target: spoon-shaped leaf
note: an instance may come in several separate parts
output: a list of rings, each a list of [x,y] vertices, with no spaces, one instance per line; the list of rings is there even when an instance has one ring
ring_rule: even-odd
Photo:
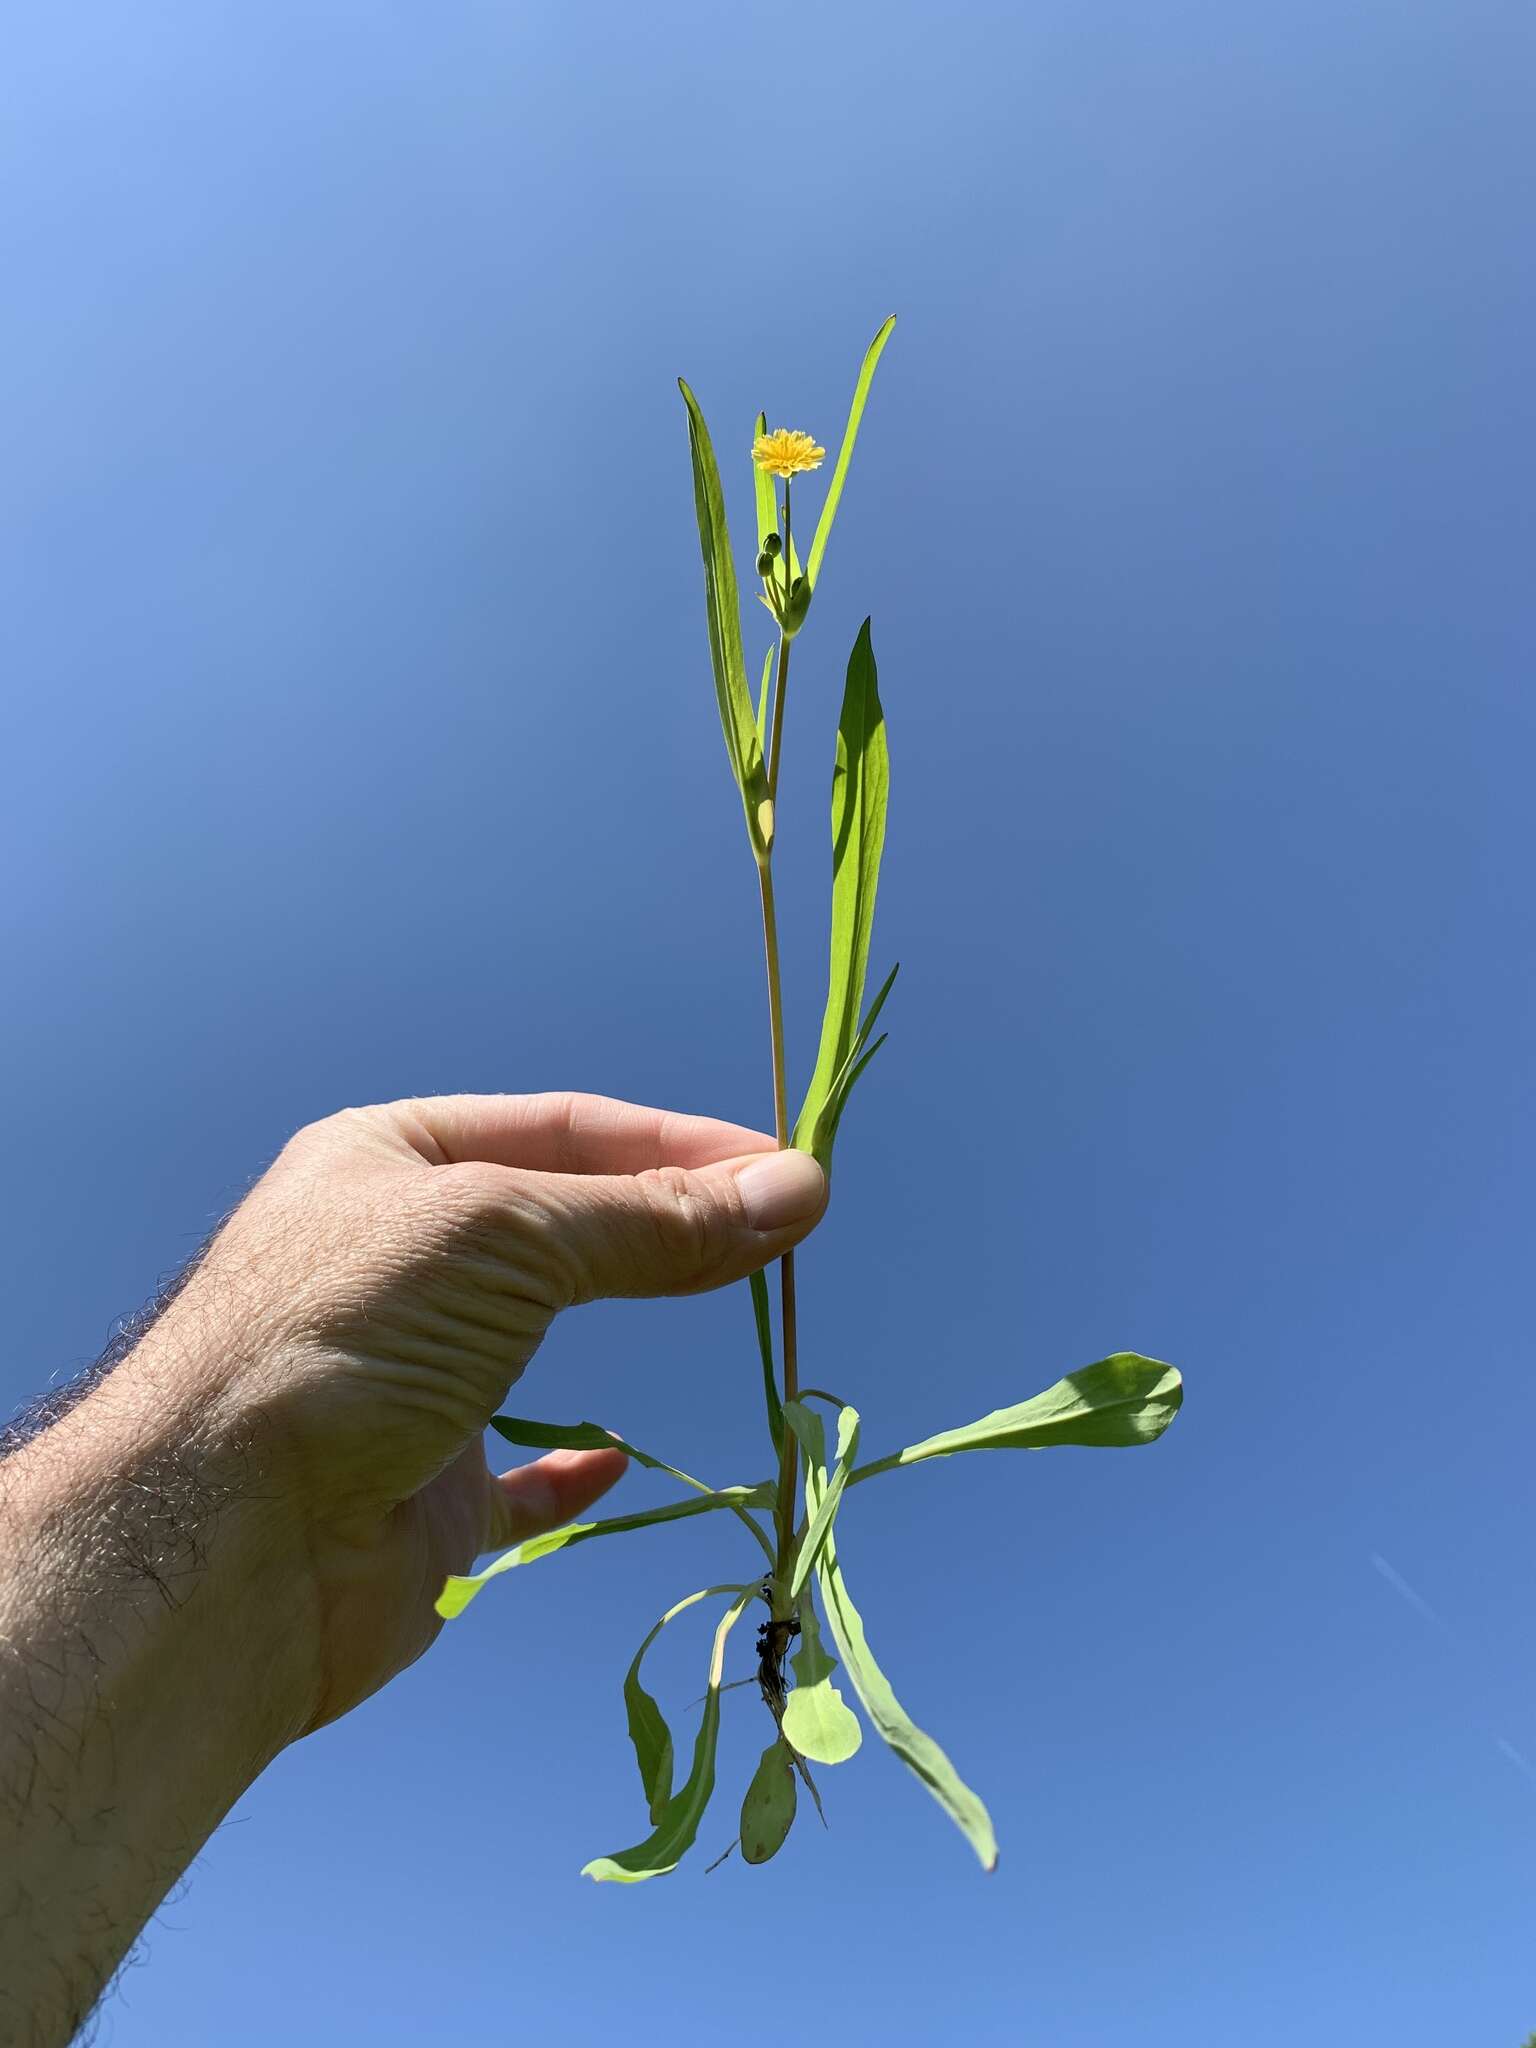
[[[636,1847],[590,1861],[581,1872],[597,1881],[636,1882],[673,1870],[692,1844],[713,1789],[720,1708],[719,1702],[725,1643],[729,1633],[755,1591],[747,1588],[738,1595],[716,1629],[701,1723],[688,1779],[667,1801],[651,1836]]]
[[[837,1664],[824,1648],[813,1601],[808,1595],[800,1601],[801,1647],[791,1660],[796,1682],[786,1701],[782,1722],[783,1733],[796,1751],[808,1761],[831,1766],[848,1760],[858,1751],[862,1740],[861,1724],[831,1680]]]
[[[739,1837],[744,1862],[755,1865],[771,1860],[785,1841],[795,1818],[797,1802],[796,1783],[792,1753],[782,1737],[777,1737],[764,1751],[743,1800]]]
[[[1129,1447],[1153,1441],[1169,1426],[1182,1402],[1182,1377],[1172,1365],[1123,1351],[1073,1373],[1031,1399],[994,1412],[969,1425],[940,1433],[853,1472],[848,1483],[855,1484],[875,1474],[929,1459],[975,1450],[1038,1449],[1059,1445]]]
[[[720,1509],[736,1510],[749,1506],[770,1507],[774,1500],[774,1486],[769,1482],[754,1488],[740,1487],[725,1489],[628,1515],[586,1523],[573,1523],[531,1538],[505,1552],[477,1574],[448,1576],[434,1606],[444,1620],[457,1617],[492,1579],[509,1570],[529,1564],[571,1545]]]
[[[815,533],[808,561],[807,574],[813,590],[818,583],[822,559],[838,507],[875,369],[895,324],[894,314],[884,322],[869,346],[860,369],[840,449]]]

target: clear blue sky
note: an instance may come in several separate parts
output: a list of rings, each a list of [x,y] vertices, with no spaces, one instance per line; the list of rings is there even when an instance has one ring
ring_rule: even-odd
[[[1536,1537],[1530,1515],[1531,889],[1532,14],[1515,0],[823,6],[787,23],[764,7],[147,3],[12,10],[0,134],[6,663],[7,1403],[72,1370],[200,1239],[295,1125],[339,1106],[419,1091],[573,1085],[760,1122],[769,1118],[753,885],[709,683],[678,372],[709,411],[744,530],[751,415],[836,435],[864,342],[898,311],[797,681],[783,811],[788,996],[802,1074],[821,1002],[830,733],[846,647],[871,611],[889,720],[894,803],[875,960],[903,960],[889,1044],[844,1127],[835,1211],[802,1264],[807,1369],[857,1399],[882,1449],[976,1414],[1120,1346],[1181,1364],[1186,1411],[1157,1449],[929,1466],[853,1499],[842,1547],[874,1641],[913,1709],[990,1798],[1004,1852],[994,1879],[872,1742],[773,1866],[600,1891],[576,1871],[641,1832],[618,1683],[639,1635],[670,1598],[742,1564],[728,1533],[701,1523],[571,1555],[502,1583],[388,1694],[279,1762],[211,1845],[105,2017],[111,2048],[522,2040],[686,2042],[822,2024],[848,2042],[1513,2048],[1536,2023]],[[701,1302],[593,1307],[562,1323],[517,1396],[526,1413],[599,1417],[722,1481],[760,1476],[754,1356],[742,1290]],[[723,1783],[735,1787],[764,1737],[748,1692],[729,1699]],[[700,1630],[660,1667],[669,1706],[699,1691]]]

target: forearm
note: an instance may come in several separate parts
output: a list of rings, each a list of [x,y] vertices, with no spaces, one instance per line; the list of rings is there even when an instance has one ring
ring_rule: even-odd
[[[210,1375],[158,1369],[171,1336],[148,1340],[77,1408],[0,1464],[0,2039],[39,2048],[68,2040],[154,1909],[234,1801],[307,1718],[311,1682],[291,1647],[313,1637],[311,1580],[283,1522],[263,1499],[263,1448],[222,1423]],[[167,1386],[197,1390],[166,1401]]]

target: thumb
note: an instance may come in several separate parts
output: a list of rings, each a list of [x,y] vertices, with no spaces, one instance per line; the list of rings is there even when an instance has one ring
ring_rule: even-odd
[[[713,1288],[744,1277],[789,1250],[807,1234],[824,1211],[828,1188],[821,1168],[808,1153],[788,1150],[756,1153],[695,1168],[660,1166],[632,1175],[519,1173],[521,1188],[543,1212],[577,1302],[607,1297],[682,1294]]]

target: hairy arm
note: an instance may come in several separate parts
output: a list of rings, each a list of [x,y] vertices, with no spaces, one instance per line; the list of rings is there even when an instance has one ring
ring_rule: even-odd
[[[159,1901],[245,1787],[304,1724],[314,1693],[303,1647],[314,1635],[312,1582],[291,1525],[262,1498],[263,1450],[219,1401],[195,1398],[211,1378],[170,1331],[149,1339],[71,1411],[0,1464],[0,2038],[24,2048],[67,2041]]]
[[[623,1473],[617,1450],[556,1452],[500,1475],[487,1469],[481,1433],[560,1309],[601,1296],[687,1293],[745,1276],[802,1238],[821,1213],[826,1188],[815,1162],[740,1127],[580,1096],[437,1098],[344,1112],[300,1132],[207,1249],[150,1330],[82,1398],[0,1460],[0,2040],[17,2048],[59,2048],[75,2031],[155,1907],[238,1797],[285,1744],[345,1712],[421,1654],[439,1629],[432,1602],[444,1579],[480,1554],[573,1519]]]

